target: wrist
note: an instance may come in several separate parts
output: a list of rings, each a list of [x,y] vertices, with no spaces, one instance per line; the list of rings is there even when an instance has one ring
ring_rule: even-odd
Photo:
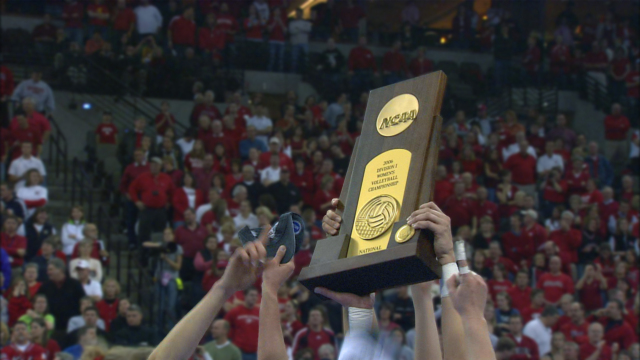
[[[446,253],[441,255],[439,255],[437,256],[439,263],[443,266],[450,263],[455,263],[456,259],[453,251],[450,251]]]
[[[215,283],[210,292],[211,293],[217,292],[218,293],[222,294],[222,296],[226,299],[230,298],[237,290],[231,286],[226,286],[222,281],[218,281],[220,282]]]

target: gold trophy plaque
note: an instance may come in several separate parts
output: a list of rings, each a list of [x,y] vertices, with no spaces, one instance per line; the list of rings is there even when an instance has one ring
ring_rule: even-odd
[[[342,226],[338,235],[318,241],[310,265],[302,270],[299,280],[310,289],[320,286],[336,291],[363,295],[385,288],[422,282],[440,277],[440,268],[433,250],[432,234],[427,231],[416,231],[406,224],[406,218],[422,204],[431,201],[438,158],[440,132],[442,120],[439,115],[446,85],[446,75],[441,71],[432,73],[371,91],[368,102],[362,131],[353,152],[340,197],[344,206]]]

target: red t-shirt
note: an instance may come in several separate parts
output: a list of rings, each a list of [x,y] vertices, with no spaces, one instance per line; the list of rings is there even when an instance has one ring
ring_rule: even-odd
[[[140,175],[132,182],[129,188],[129,194],[133,202],[142,201],[146,207],[155,209],[165,207],[171,198],[174,187],[173,180],[167,174],[161,173],[156,176],[151,175],[151,171]]]
[[[10,135],[11,142],[14,146],[12,153],[12,160],[22,155],[19,144],[23,142],[31,142],[33,146],[32,155],[38,156],[38,148],[42,143],[42,135],[39,130],[33,127],[29,126],[27,129],[21,128],[14,129],[10,131]]]
[[[204,226],[199,225],[193,230],[189,229],[186,225],[180,227],[175,230],[175,239],[176,243],[182,247],[184,253],[184,257],[193,259],[199,251],[204,249],[204,244],[208,234]]]
[[[531,300],[530,298],[532,289],[528,286],[523,289],[521,289],[514,285],[514,286],[509,289],[508,293],[511,298],[511,303],[512,307],[518,310],[522,313],[525,309],[531,306]]]
[[[95,304],[97,309],[98,309],[100,318],[104,320],[105,326],[105,331],[109,332],[109,328],[111,321],[115,319],[118,315],[118,311],[119,299],[116,299],[112,302],[108,302],[104,299]]]
[[[226,40],[226,34],[219,27],[215,27],[212,29],[208,27],[203,27],[199,29],[198,36],[198,46],[201,50],[212,51],[216,50],[219,51],[223,50],[225,48]]]
[[[571,294],[574,292],[574,287],[573,280],[568,275],[561,273],[558,275],[554,275],[550,273],[545,273],[538,278],[537,287],[543,290],[545,298],[548,301],[554,303],[558,302],[563,295],[568,293]]]
[[[586,359],[594,353],[598,348],[587,341],[580,346],[579,354],[579,358],[582,360]],[[612,354],[611,349],[608,345],[604,345],[601,352],[599,357],[595,360],[612,360]]]
[[[529,259],[534,252],[533,243],[527,242],[523,239],[522,233],[514,233],[512,230],[503,234],[501,238],[504,251],[504,255],[510,259],[514,262],[519,264],[521,260]]]
[[[451,219],[451,226],[455,228],[465,225],[469,225],[471,222],[473,204],[468,198],[464,197],[457,198],[455,195],[451,195],[445,202],[442,209]]]
[[[477,218],[478,222],[484,217],[487,216],[491,217],[493,219],[495,228],[499,228],[499,213],[497,204],[494,203],[486,199],[481,205],[479,201],[474,201],[473,212],[473,216]]]
[[[95,132],[99,137],[99,143],[106,144],[116,144],[116,138],[118,131],[117,127],[112,123],[100,123],[97,128]]]
[[[117,9],[114,17],[113,29],[119,31],[127,31],[132,27],[130,26],[136,22],[136,18],[135,14],[132,9],[128,8],[123,9]]]
[[[262,40],[262,34],[264,26],[262,24],[257,18],[255,19],[246,18],[244,21],[245,35],[246,39],[258,40]]]
[[[509,291],[513,286],[513,284],[508,280],[497,281],[497,280],[492,279],[487,281],[487,285],[489,292],[489,293],[494,301],[496,300],[496,295],[501,292],[509,292]]]
[[[24,352],[19,349],[15,344],[8,345],[3,347],[1,352],[0,352],[2,360],[47,360],[46,350],[38,344],[30,343],[26,348]]]
[[[433,68],[433,63],[431,60],[424,58],[421,60],[416,58],[411,61],[409,68],[412,75],[415,77],[431,72]]]
[[[529,337],[522,334],[519,342],[512,334],[506,335],[515,342],[516,346],[514,350],[516,356],[522,356],[523,359],[539,359],[539,353],[538,344],[534,340]],[[510,359],[514,359],[513,355]]]
[[[446,180],[436,180],[435,184],[434,197],[434,202],[440,206],[443,206],[445,202],[453,193],[453,185],[450,181],[445,179]]]
[[[237,21],[232,15],[228,14],[219,14],[217,20],[217,24],[226,35],[226,42],[233,43],[234,41],[234,35],[228,32],[237,31],[238,25]]]
[[[42,135],[46,132],[51,131],[51,126],[49,120],[45,116],[38,112],[34,111],[31,116],[27,116],[28,123],[30,129],[37,129]],[[18,129],[20,126],[17,117],[14,117],[11,122],[9,127],[11,130]]]
[[[280,26],[276,21],[275,17],[272,16],[270,21],[268,25],[272,28],[269,33],[269,41],[284,42],[285,40],[285,32],[287,24],[286,18],[282,12],[281,20],[284,26]]]
[[[375,59],[371,50],[361,46],[359,46],[352,49],[349,55],[348,62],[348,67],[350,71],[359,70],[366,70],[377,71],[377,66],[375,62]]]
[[[62,18],[65,22],[65,28],[82,28],[83,26],[84,7],[80,1],[73,3],[69,4],[65,4],[63,9]]]
[[[224,318],[230,324],[229,338],[243,353],[256,353],[258,345],[259,317],[259,306],[255,306],[251,309],[250,309],[243,305],[239,305],[228,312]]]
[[[631,70],[626,76],[625,80],[627,87],[627,96],[629,97],[638,99],[640,96],[640,87],[638,83],[640,82],[640,72],[635,70]]]
[[[631,126],[629,120],[626,116],[622,115],[607,115],[604,120],[605,132],[605,138],[608,140],[626,140],[627,133]]]
[[[335,337],[334,333],[330,330],[326,329],[322,329],[318,332],[314,332],[307,327],[305,327],[296,334],[293,343],[293,351],[294,355],[298,350],[305,348],[311,348],[314,352],[314,360],[319,360],[318,354],[318,350],[322,345],[326,344],[330,344],[335,347]]]
[[[515,184],[528,185],[535,184],[536,178],[536,168],[537,162],[535,158],[529,154],[523,155],[519,153],[510,156],[505,163],[504,168],[512,172],[512,179]]]
[[[584,343],[588,341],[587,335],[589,324],[586,320],[581,325],[577,325],[572,322],[568,322],[560,327],[560,332],[562,332],[567,340],[576,342],[576,343],[580,344]]]
[[[172,39],[173,44],[180,45],[184,45],[195,46],[195,41],[196,25],[194,21],[187,19],[182,16],[180,16],[173,19],[169,25],[169,30],[171,31]]]
[[[567,185],[567,195],[570,196],[574,194],[582,195],[587,192],[586,187],[587,182],[590,178],[590,174],[585,170],[576,173],[573,171],[569,171],[565,176],[566,181]]]
[[[87,13],[91,12],[95,13],[104,14],[109,14],[109,10],[107,6],[103,4],[90,4],[87,8]],[[109,25],[109,20],[107,19],[103,19],[95,18],[88,16],[90,24],[96,26],[101,26],[105,27]]]
[[[9,257],[9,261],[12,268],[19,267],[23,265],[24,261],[23,257],[18,256],[18,250],[26,250],[27,246],[27,241],[26,237],[18,235],[9,236],[5,231],[0,234],[0,247],[6,251]]]
[[[566,232],[561,229],[550,232],[549,239],[558,245],[560,252],[566,254],[569,259],[573,262],[577,262],[578,258],[577,251],[582,242],[582,234],[579,230],[571,229],[567,232]]]
[[[528,255],[532,257],[537,250],[546,242],[547,238],[546,229],[542,226],[540,224],[534,223],[534,225],[530,228],[523,227],[522,230],[521,238],[523,242],[532,245],[532,252]]]

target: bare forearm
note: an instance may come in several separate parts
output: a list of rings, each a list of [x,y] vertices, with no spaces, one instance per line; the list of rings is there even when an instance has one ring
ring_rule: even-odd
[[[494,360],[496,357],[487,328],[486,322],[481,314],[480,315],[471,317],[465,317],[463,324],[467,348],[472,350],[473,354],[465,352],[466,356],[463,358],[478,360]]]
[[[288,358],[283,336],[280,319],[280,314],[277,296],[277,290],[271,289],[266,289],[263,287],[262,299],[260,307],[259,335],[258,340],[258,360],[287,360]]]
[[[452,301],[449,297],[444,297],[442,300],[442,322],[441,324],[443,340],[444,359],[449,360],[467,359],[467,347],[465,343],[465,331],[462,320],[460,316],[454,307]]]
[[[198,344],[225,302],[233,293],[233,291],[225,289],[218,282],[205,297],[179,322],[156,348],[149,358],[149,360],[162,360],[187,359],[192,355]]]
[[[418,292],[412,290],[415,313],[415,323],[416,339],[414,351],[414,360],[441,360],[442,356],[437,328],[432,301],[428,293],[424,292]]]

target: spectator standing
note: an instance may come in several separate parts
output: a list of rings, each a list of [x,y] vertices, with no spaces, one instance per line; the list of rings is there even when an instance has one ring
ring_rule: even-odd
[[[385,84],[392,84],[400,81],[406,78],[408,70],[405,58],[401,51],[401,42],[398,40],[393,43],[392,49],[384,54],[382,68]]]
[[[118,131],[117,127],[113,124],[112,119],[112,115],[110,111],[103,111],[101,123],[98,125],[95,131],[96,135],[96,144],[104,144],[116,146],[118,143],[117,137]]]
[[[567,119],[565,114],[560,113],[556,117],[556,127],[551,130],[547,135],[547,139],[551,140],[562,139],[566,149],[570,150],[574,148],[576,141],[576,135],[575,131],[568,127]]]
[[[52,50],[54,50],[54,44],[56,39],[57,27],[51,23],[51,14],[45,14],[43,18],[43,23],[40,24],[33,29],[32,34],[33,39],[35,42],[36,49],[40,55],[42,60],[49,60],[52,54]]]
[[[11,158],[14,159],[20,156],[20,147],[22,143],[27,142],[32,143],[32,154],[37,157],[39,157],[42,150],[42,137],[40,131],[36,128],[37,124],[30,124],[24,113],[20,112],[16,116],[16,120],[17,126],[11,129],[10,133],[10,137],[13,142],[11,150]]]
[[[222,119],[222,116],[216,105],[214,104],[215,96],[214,92],[211,90],[207,90],[204,94],[203,102],[196,104],[193,109],[190,116],[191,126],[195,128],[199,127],[202,115],[205,115],[210,121]]]
[[[238,29],[238,23],[236,19],[233,15],[229,13],[229,8],[228,3],[224,2],[220,6],[220,12],[218,13],[217,24],[225,34],[226,38],[225,40],[224,57],[227,67],[231,67],[235,58],[235,34]]]
[[[270,17],[270,10],[269,5],[266,0],[255,0],[252,4],[256,9],[257,14],[259,18],[262,22],[263,24],[269,21]]]
[[[152,157],[150,163],[149,172],[139,175],[131,184],[129,188],[129,196],[139,210],[139,242],[149,241],[151,237],[151,232],[159,232],[163,231],[167,223],[167,213],[166,208],[169,206],[171,197],[174,190],[174,185],[172,179],[166,174],[160,172],[162,164],[162,160],[157,157]]]
[[[196,214],[193,208],[189,208],[184,211],[184,217],[185,223],[176,229],[175,234],[175,243],[182,247],[183,259],[181,260],[180,277],[183,281],[191,281],[195,275],[194,259],[198,252],[204,249],[205,241],[208,234],[206,228],[198,223],[196,220]]]
[[[627,55],[622,47],[619,46],[615,48],[614,54],[614,58],[611,62],[609,69],[609,90],[613,101],[621,101],[623,97],[627,94],[626,83],[625,81],[631,70],[631,66]]]
[[[627,145],[627,135],[631,126],[628,118],[622,114],[622,106],[618,103],[613,103],[611,110],[611,114],[606,116],[604,121],[605,139],[605,145],[604,150],[606,159],[625,159],[628,154]]]
[[[18,235],[17,232],[19,223],[17,218],[13,216],[9,216],[4,218],[2,230],[0,234],[0,241],[1,247],[5,250],[9,257],[9,263],[12,268],[20,268],[24,263],[24,258],[26,254],[27,246],[27,239],[23,236]]]
[[[238,305],[232,309],[225,315],[224,319],[229,323],[230,327],[229,337],[234,344],[241,350],[243,360],[256,359],[258,340],[259,318],[258,291],[255,287],[251,287],[244,291],[244,302]]]
[[[141,0],[139,6],[134,9],[134,12],[136,16],[136,20],[137,32],[140,39],[150,35],[156,37],[163,24],[163,18],[161,13],[154,5],[150,4],[150,0]]]
[[[127,6],[127,0],[117,0],[117,4],[114,10],[111,18],[112,20],[112,29],[114,33],[111,40],[120,40],[125,34],[129,40],[131,39],[136,23],[136,15],[133,10]]]
[[[212,359],[235,360],[242,360],[242,355],[239,349],[229,341],[228,335],[230,330],[230,325],[225,319],[217,319],[212,324],[210,330],[213,340],[203,345],[204,350],[210,355]]]
[[[327,41],[327,47],[320,55],[319,64],[317,68],[322,74],[322,93],[326,96],[333,93],[342,91],[343,87],[341,83],[343,78],[342,73],[345,63],[344,55],[336,48],[334,39],[330,37]]]
[[[288,31],[286,23],[286,18],[283,14],[281,8],[276,7],[273,12],[271,19],[267,27],[269,34],[269,58],[268,71],[275,71],[284,72],[284,67],[285,37]]]
[[[62,226],[61,237],[63,247],[63,251],[67,256],[71,256],[75,245],[84,239],[84,235],[83,233],[86,222],[84,218],[84,211],[82,207],[78,205],[72,207],[69,217],[69,220]]]
[[[301,8],[297,8],[296,11],[296,19],[289,23],[289,28],[290,40],[292,47],[291,70],[295,73],[299,73],[299,68],[298,63],[299,59],[305,59],[301,62],[305,63],[308,56],[309,48],[309,37],[312,27],[311,23],[303,18],[303,12]],[[300,68],[304,69],[304,66]]]
[[[521,140],[519,143],[519,152],[510,156],[506,161],[504,165],[505,169],[511,172],[514,185],[520,190],[531,196],[536,196],[536,167],[537,165],[536,158],[529,153],[529,143],[525,140]]]
[[[48,280],[44,281],[38,292],[46,296],[50,306],[51,314],[55,317],[56,321],[54,334],[58,334],[66,332],[67,325],[71,317],[79,315],[79,307],[81,300],[85,295],[84,290],[80,282],[67,276],[66,273],[66,267],[63,261],[57,258],[49,261],[47,269]]]
[[[120,144],[118,150],[118,159],[123,167],[127,166],[133,162],[134,149],[135,150],[143,147],[143,138],[146,136],[152,136],[151,132],[147,128],[147,120],[143,117],[137,117],[134,122],[134,128],[125,130]],[[147,155],[145,152],[143,155]]]
[[[129,196],[129,188],[132,182],[140,175],[149,171],[150,167],[145,158],[143,150],[138,148],[133,153],[133,163],[127,165],[121,178],[119,188],[120,192],[126,196],[125,203],[125,207],[127,230],[127,236],[129,240],[129,245],[134,247],[137,242],[135,227],[138,216],[138,208]]]
[[[585,162],[588,167],[591,178],[597,182],[598,187],[611,186],[613,182],[614,172],[612,167],[608,159],[599,153],[599,146],[597,142],[591,141],[588,145],[588,155],[585,159]]]
[[[563,294],[573,294],[574,290],[574,284],[572,278],[561,272],[562,262],[559,256],[552,256],[549,262],[549,272],[541,275],[537,282],[537,288],[542,289],[545,295],[545,299],[549,305],[553,305],[558,304]]]
[[[93,3],[87,6],[87,16],[90,24],[89,31],[92,35],[93,34],[98,31],[103,39],[108,39],[108,35],[110,15],[110,11],[108,7],[104,4],[104,0],[94,0]]]
[[[551,348],[552,328],[556,323],[558,319],[558,310],[552,306],[546,306],[539,317],[528,322],[525,326],[523,332],[524,335],[534,340],[538,346],[538,354],[546,354],[550,352]]]
[[[211,58],[215,56],[221,56],[224,52],[226,44],[226,34],[220,24],[218,24],[215,14],[209,13],[206,17],[206,26],[198,29],[198,47],[205,55]]]
[[[338,14],[340,27],[343,31],[344,37],[349,43],[354,43],[358,40],[359,32],[360,20],[365,18],[365,13],[363,9],[359,6],[355,4],[353,0],[347,0],[347,4],[341,7]]]
[[[83,30],[84,26],[83,22],[84,14],[84,5],[80,2],[76,0],[68,0],[63,9],[62,18],[65,22],[64,28],[66,36],[72,41],[80,45],[84,43],[84,34]]]
[[[52,113],[55,109],[55,101],[53,92],[49,85],[42,80],[42,71],[38,70],[33,70],[30,78],[22,81],[18,85],[14,90],[10,100],[21,103],[24,98],[32,98],[36,103],[36,110],[41,113]]]
[[[351,79],[351,90],[354,97],[364,91],[368,91],[372,88],[373,82],[372,76],[378,75],[376,62],[373,54],[371,50],[367,48],[367,40],[366,36],[361,36],[359,39],[358,46],[354,47],[350,52],[348,60],[348,73]]]
[[[412,77],[415,77],[432,72],[433,70],[433,62],[425,56],[425,47],[419,47],[417,51],[417,56],[413,59],[409,65],[409,71]]]
[[[170,21],[167,32],[168,45],[169,49],[173,50],[179,57],[182,57],[185,53],[187,47],[195,47],[196,43],[196,25],[194,21],[194,11],[193,7],[186,7],[183,11],[182,15],[175,17]]]
[[[168,129],[174,129],[176,122],[175,116],[170,112],[170,104],[166,101],[162,101],[161,106],[161,112],[155,118],[154,124],[156,133],[158,137],[163,136]]]

